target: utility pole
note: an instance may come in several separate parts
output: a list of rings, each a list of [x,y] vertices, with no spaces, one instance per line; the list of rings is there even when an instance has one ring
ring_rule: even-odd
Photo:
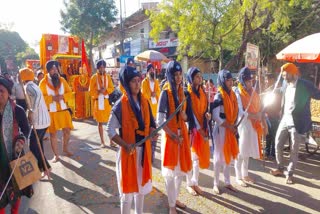
[[[122,16],[122,0],[120,0],[120,55],[123,55],[124,51],[123,45],[124,37],[124,30]]]

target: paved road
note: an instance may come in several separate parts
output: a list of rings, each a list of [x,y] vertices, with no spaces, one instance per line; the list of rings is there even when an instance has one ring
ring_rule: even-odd
[[[58,214],[65,213],[69,214],[90,213],[120,213],[115,171],[115,149],[109,148],[100,149],[99,145],[99,136],[95,122],[91,120],[74,122],[75,129],[72,133],[70,146],[75,155],[70,158],[63,156],[61,162],[51,164],[53,169],[52,174],[52,180],[41,180],[34,185],[35,194],[31,199],[23,198],[21,213],[43,213]],[[187,210],[179,210],[180,213],[288,213],[320,213],[320,157],[319,153],[313,156],[307,155],[302,146],[296,177],[297,184],[290,186],[284,184],[284,178],[273,177],[267,173],[276,163],[267,161],[263,167],[263,161],[251,160],[249,168],[251,176],[257,181],[248,187],[238,187],[240,192],[234,193],[222,188],[222,195],[214,195],[212,190],[213,182],[212,164],[209,170],[202,170],[200,176],[200,183],[205,192],[203,196],[190,196],[184,188],[187,183],[183,182],[180,196],[180,200],[188,205]],[[167,200],[163,179],[160,173],[160,152],[158,144],[155,164],[153,170],[153,177],[154,189],[145,199],[145,213],[168,213]],[[53,157],[48,140],[45,146],[46,155],[51,161]],[[232,168],[232,179],[234,183],[234,172]],[[62,147],[60,142],[60,152]]]

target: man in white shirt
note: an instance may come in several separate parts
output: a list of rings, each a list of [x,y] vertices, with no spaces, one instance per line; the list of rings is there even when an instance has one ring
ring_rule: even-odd
[[[44,99],[43,95],[39,87],[33,82],[34,78],[34,73],[31,69],[27,68],[19,69],[19,76],[24,85],[24,89],[26,93],[27,98],[29,102],[30,108],[28,112],[28,118],[31,125],[33,125],[36,131],[41,145],[41,149],[44,156],[43,147],[43,139],[47,129],[50,124],[50,116],[46,105]],[[49,172],[51,168],[45,156],[44,157],[46,167],[45,167],[37,141],[36,136],[34,131],[31,131],[30,140],[30,149],[38,160],[38,165],[41,172],[45,175],[49,176]]]

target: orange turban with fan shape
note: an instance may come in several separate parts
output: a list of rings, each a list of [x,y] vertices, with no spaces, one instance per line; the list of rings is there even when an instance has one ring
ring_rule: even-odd
[[[19,70],[19,75],[22,81],[33,81],[34,79],[34,73],[31,69],[27,68],[23,68]]]
[[[284,71],[293,75],[299,75],[300,73],[298,68],[295,64],[291,63],[287,63],[285,64],[281,67],[281,71]]]

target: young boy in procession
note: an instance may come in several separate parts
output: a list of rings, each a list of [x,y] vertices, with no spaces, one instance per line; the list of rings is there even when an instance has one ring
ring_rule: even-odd
[[[106,62],[101,58],[96,64],[97,73],[92,76],[90,80],[89,92],[94,101],[93,114],[94,119],[98,122],[98,129],[100,137],[101,143],[101,147],[103,148],[106,146],[104,136],[103,123],[106,123],[108,121],[111,109],[111,105],[109,103],[109,95],[114,91],[114,86],[111,78],[109,74],[107,74],[105,69],[106,67]],[[110,146],[114,146],[114,145],[110,139]]]
[[[240,122],[238,129],[239,138],[238,142],[239,148],[239,153],[237,158],[235,161],[235,165],[236,181],[240,186],[247,187],[247,183],[254,183],[254,180],[248,176],[248,172],[249,158],[251,157],[257,159],[262,158],[262,152],[261,139],[267,129],[267,125],[264,117],[261,112],[262,108],[261,102],[258,93],[254,90],[253,85],[253,76],[250,70],[246,66],[240,70],[239,75],[239,82],[237,88],[235,88],[235,92],[238,102],[239,113],[238,116],[238,122]],[[245,111],[247,108],[247,112]]]
[[[138,142],[150,134],[156,127],[148,100],[140,93],[141,85],[140,73],[133,67],[126,66],[120,69],[120,81],[125,91],[120,100],[114,105],[107,127],[107,131],[110,138],[112,140],[120,146],[117,154],[116,171],[119,191],[120,195],[121,213],[125,214],[129,214],[130,211],[133,198],[135,202],[135,213],[139,214],[143,213],[144,196],[152,191],[152,183],[151,144],[149,139],[141,145],[134,145]],[[119,129],[119,134],[117,133],[116,129]]]
[[[164,178],[168,196],[169,208],[169,213],[176,213],[176,206],[182,208],[186,208],[186,205],[181,202],[177,199],[179,195],[182,178],[188,174],[192,168],[190,146],[187,127],[186,125],[187,117],[186,110],[187,104],[184,102],[182,109],[173,117],[163,129],[163,133],[161,143],[162,171],[162,174]],[[160,95],[157,119],[158,126],[167,120],[169,116],[173,114],[185,98],[183,87],[183,75],[181,65],[175,61],[170,61],[167,66],[166,73],[167,81],[164,85]]]
[[[188,117],[190,134],[192,164],[193,168],[191,172],[187,176],[187,189],[189,193],[195,196],[199,194],[200,195],[202,194],[202,190],[200,188],[198,184],[199,176],[199,169],[205,169],[209,168],[210,164],[210,147],[208,137],[208,133],[207,120],[209,120],[211,115],[207,112],[208,106],[208,100],[205,92],[201,84],[202,80],[202,76],[200,70],[195,67],[191,67],[188,71],[187,75],[188,83],[188,93],[190,97],[191,103],[191,113]]]
[[[236,96],[232,89],[233,84],[233,80],[232,75],[229,70],[221,70],[218,74],[218,93],[216,94],[214,102],[212,106],[212,119],[216,122],[213,130],[214,148],[213,163],[214,161],[214,185],[213,190],[215,194],[220,194],[219,185],[219,175],[222,166],[224,175],[225,183],[226,188],[232,191],[237,192],[237,190],[231,185],[230,181],[230,177],[229,166],[232,160],[235,160],[239,152],[238,147],[236,136],[237,130],[236,126],[236,122],[238,114],[238,105]]]

